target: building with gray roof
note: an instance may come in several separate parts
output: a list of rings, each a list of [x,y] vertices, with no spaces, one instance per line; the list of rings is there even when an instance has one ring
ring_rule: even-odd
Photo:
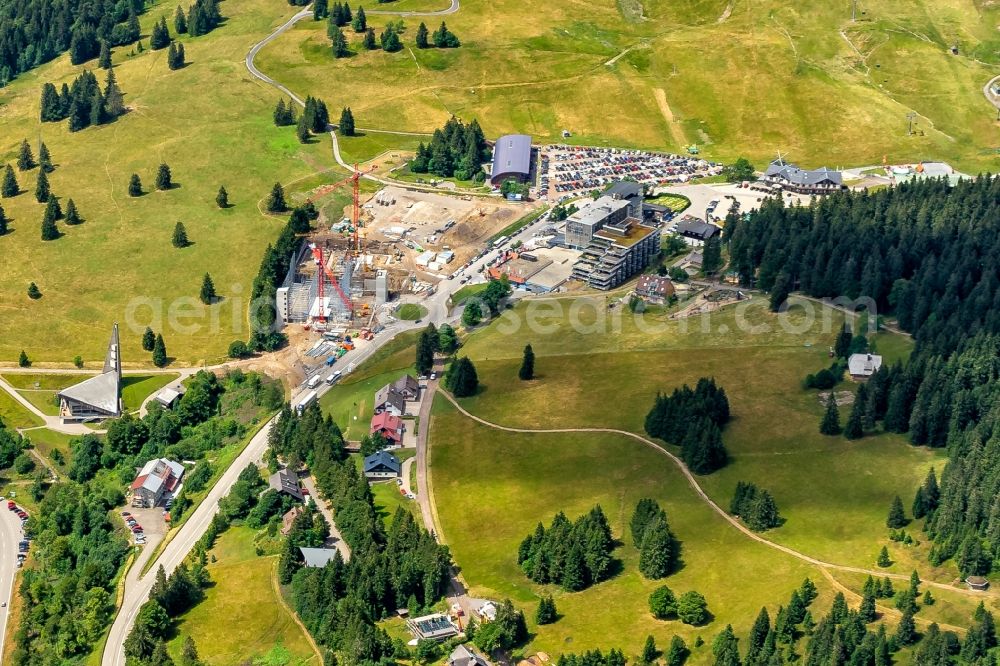
[[[566,220],[565,242],[568,247],[575,249],[583,249],[590,245],[595,233],[607,225],[621,222],[630,216],[631,202],[627,199],[617,199],[611,196],[605,195],[584,206],[569,216]]]
[[[174,493],[177,489],[185,471],[183,465],[165,458],[149,460],[138,472],[135,479],[131,485],[134,500],[147,507],[152,507],[157,505],[165,495]]]
[[[491,171],[491,185],[498,186],[508,180],[513,179],[519,182],[526,182],[530,179],[532,150],[530,136],[521,134],[512,134],[499,137],[494,144],[493,159]]]
[[[273,474],[269,478],[269,486],[278,492],[287,494],[300,502],[304,500],[304,495],[300,486],[297,474],[286,469],[282,469]]]
[[[303,558],[305,567],[317,568],[321,568],[334,559],[339,551],[335,548],[322,548],[300,547],[299,549]]]
[[[396,457],[385,450],[381,450],[373,454],[365,457],[363,463],[363,472],[368,479],[373,480],[377,480],[400,477],[401,471],[401,463]]]
[[[822,167],[815,170],[804,170],[779,158],[770,163],[762,180],[772,185],[801,194],[827,194],[838,191],[844,188],[841,172]]]
[[[60,417],[64,423],[88,421],[119,417],[122,413],[121,396],[122,380],[118,323],[114,323],[102,373],[58,392],[60,403]]]

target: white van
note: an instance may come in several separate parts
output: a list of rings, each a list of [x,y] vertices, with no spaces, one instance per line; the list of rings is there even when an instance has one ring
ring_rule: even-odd
[[[307,383],[307,387],[310,389],[314,389],[317,388],[321,381],[321,378],[318,374],[311,377]]]
[[[328,385],[332,385],[338,381],[342,377],[342,372],[338,370],[331,374],[326,378],[326,382]]]

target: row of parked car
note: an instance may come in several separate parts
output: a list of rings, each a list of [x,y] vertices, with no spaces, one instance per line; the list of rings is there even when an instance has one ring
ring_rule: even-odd
[[[8,510],[15,513],[21,521],[21,526],[23,530],[29,518],[29,514],[13,500],[7,500],[7,506]],[[30,542],[25,538],[20,541],[18,545],[17,562],[19,569],[23,564],[27,556],[30,546]],[[1,502],[4,498],[0,497]]]
[[[142,527],[131,513],[127,511],[122,511],[121,514],[127,526],[133,533],[136,545],[145,545],[146,539]]]

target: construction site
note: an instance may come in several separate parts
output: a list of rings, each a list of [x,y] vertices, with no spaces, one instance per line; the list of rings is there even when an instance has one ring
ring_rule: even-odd
[[[390,185],[361,201],[359,171],[340,182],[324,185],[310,193],[310,200],[318,201],[342,188],[351,188],[351,204],[341,211],[338,203],[322,208],[313,232],[304,238],[275,297],[278,315],[285,324],[298,323],[319,331],[359,331],[362,338],[379,330],[377,314],[382,306],[402,294],[426,292],[482,251],[487,240],[527,212],[525,205],[408,190]]]

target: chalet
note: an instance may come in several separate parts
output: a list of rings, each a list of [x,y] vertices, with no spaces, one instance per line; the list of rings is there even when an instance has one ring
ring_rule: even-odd
[[[402,419],[387,412],[383,412],[373,416],[371,420],[370,429],[371,434],[381,434],[392,445],[401,445],[403,440],[404,425]]]
[[[483,605],[476,609],[476,613],[483,622],[491,622],[495,620],[497,615],[498,609],[496,604],[492,601],[486,601]]]
[[[406,624],[409,629],[418,640],[443,641],[458,635],[460,631],[448,616],[440,613],[409,619]]]
[[[635,290],[636,295],[649,302],[660,305],[666,303],[675,292],[674,285],[668,278],[655,275],[642,275],[638,280]]]
[[[969,576],[964,580],[970,589],[978,591],[985,591],[989,586],[989,581],[985,577],[979,576]]]
[[[155,402],[159,404],[165,409],[174,409],[178,404],[185,393],[185,389],[183,385],[179,385],[172,387],[165,387],[154,396]]]
[[[316,568],[322,568],[331,561],[334,560],[339,551],[335,548],[323,548],[299,547],[303,559],[305,567]]]
[[[844,189],[841,172],[828,169],[824,167],[814,170],[804,170],[779,158],[770,163],[762,179],[766,183],[785,190],[802,194],[818,195],[829,194]]]
[[[465,645],[460,645],[453,650],[448,659],[448,666],[488,666],[486,659]]]
[[[305,511],[302,506],[295,506],[283,515],[282,520],[282,526],[280,531],[283,536],[287,536],[291,531],[296,518]]]
[[[184,467],[179,463],[163,458],[148,461],[138,472],[131,486],[133,494],[133,502],[148,507],[156,506],[167,494],[172,494],[180,484],[181,479],[184,473]]]
[[[299,501],[304,501],[304,495],[299,484],[298,476],[294,473],[286,469],[282,469],[269,477],[269,486],[280,493],[284,493]]]
[[[849,373],[853,379],[860,381],[866,380],[880,368],[882,364],[882,356],[868,353],[851,354],[848,360],[848,369]]]
[[[380,388],[375,395],[374,412],[377,414],[385,412],[398,417],[405,414],[406,402],[418,400],[420,390],[418,381],[413,377],[407,374],[395,381]]]
[[[401,473],[401,463],[396,457],[384,450],[382,450],[364,458],[363,471],[367,479],[372,480],[380,480],[394,478],[398,478]]]

